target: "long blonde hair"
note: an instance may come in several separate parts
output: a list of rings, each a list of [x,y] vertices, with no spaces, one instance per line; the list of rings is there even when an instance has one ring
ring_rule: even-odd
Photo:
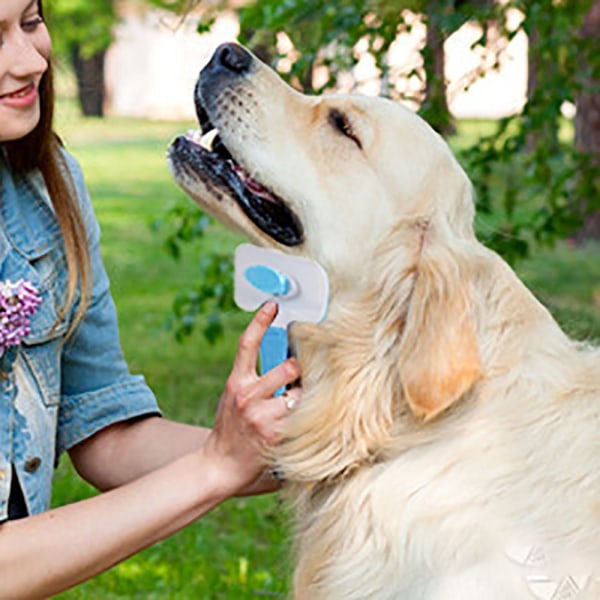
[[[26,173],[38,168],[43,176],[57,217],[63,240],[67,266],[67,291],[59,319],[64,319],[77,298],[77,290],[80,289],[80,299],[70,331],[74,329],[81,320],[87,308],[91,278],[88,241],[74,185],[62,151],[62,143],[53,130],[54,92],[52,65],[50,63],[39,85],[40,109],[40,119],[34,130],[24,137],[6,144],[9,162],[12,170],[19,173]],[[42,15],[41,0],[38,7]]]

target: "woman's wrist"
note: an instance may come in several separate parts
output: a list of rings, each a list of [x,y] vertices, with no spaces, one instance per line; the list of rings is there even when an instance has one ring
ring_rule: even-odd
[[[195,453],[198,461],[197,474],[197,479],[200,485],[199,497],[206,494],[208,486],[219,503],[233,496],[237,495],[259,475],[254,473],[254,469],[250,468],[248,464],[241,464],[237,457],[232,456],[220,450],[212,434],[207,440]]]

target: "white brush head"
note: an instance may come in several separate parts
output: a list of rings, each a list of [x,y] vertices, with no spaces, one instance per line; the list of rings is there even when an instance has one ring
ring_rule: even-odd
[[[294,321],[318,323],[324,318],[328,308],[329,288],[327,274],[319,264],[309,259],[288,255],[278,251],[266,249],[250,244],[241,244],[235,251],[235,277],[234,298],[237,305],[242,309],[251,311],[255,310],[267,301],[273,298],[278,304],[279,310],[273,326],[286,328],[288,324]]]

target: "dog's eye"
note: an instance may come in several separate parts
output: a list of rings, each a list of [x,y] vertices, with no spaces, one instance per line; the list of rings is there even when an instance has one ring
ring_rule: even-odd
[[[359,138],[356,135],[353,129],[350,121],[346,115],[337,109],[333,109],[329,114],[329,121],[337,130],[350,139],[360,148],[362,149],[362,145]]]

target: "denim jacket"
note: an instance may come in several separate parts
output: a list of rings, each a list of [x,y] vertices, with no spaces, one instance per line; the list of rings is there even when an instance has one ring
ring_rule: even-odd
[[[54,466],[61,453],[109,425],[132,417],[159,412],[153,395],[142,377],[130,375],[122,353],[118,334],[116,313],[99,249],[99,230],[79,166],[71,156],[65,155],[78,196],[89,241],[92,281],[91,300],[84,318],[74,333],[65,339],[75,309],[58,321],[65,294],[67,277],[66,262],[57,221],[41,174],[37,171],[25,177],[15,176],[9,171],[4,153],[0,146],[0,281],[28,279],[38,290],[43,300],[31,320],[31,332],[18,347],[11,347],[0,359],[0,522],[5,520],[11,481],[11,463],[15,467],[25,498],[29,514],[41,513],[49,507]]]

